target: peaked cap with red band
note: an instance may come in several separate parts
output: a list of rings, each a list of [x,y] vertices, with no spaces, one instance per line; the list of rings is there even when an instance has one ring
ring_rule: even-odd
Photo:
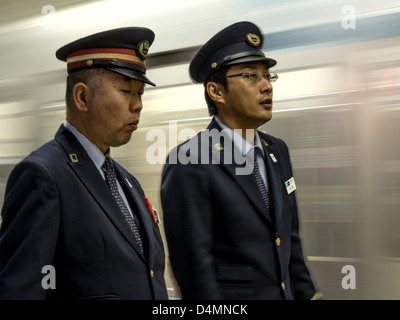
[[[127,27],[100,32],[77,40],[66,45],[57,50],[56,56],[59,60],[66,61],[68,73],[85,69],[94,68],[104,68],[124,75],[136,80],[155,86],[146,76],[146,58],[149,48],[153,42],[155,36],[153,31],[149,29],[140,27]]]

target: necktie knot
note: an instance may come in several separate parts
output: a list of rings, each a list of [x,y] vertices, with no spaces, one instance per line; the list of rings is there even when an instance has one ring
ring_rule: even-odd
[[[106,180],[109,185],[110,189],[113,190],[113,188],[117,186],[116,181],[116,174],[112,159],[110,156],[106,156],[105,159],[105,160],[102,166],[102,169],[105,175]]]
[[[258,157],[256,156],[258,155],[262,156],[260,157],[263,158],[263,155],[260,149],[258,148],[260,147],[253,147],[254,151],[254,158]]]
[[[105,155],[105,159],[104,162],[102,166],[103,171],[112,170],[114,170],[114,167],[113,162],[110,156],[108,154],[106,157]]]

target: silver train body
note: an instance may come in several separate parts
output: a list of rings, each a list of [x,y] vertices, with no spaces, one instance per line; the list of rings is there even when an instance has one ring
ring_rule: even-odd
[[[149,27],[155,31],[156,38],[148,59],[148,77],[158,85],[146,88],[139,127],[128,144],[112,150],[112,156],[138,178],[147,195],[162,217],[160,198],[161,174],[165,157],[169,150],[206,127],[210,120],[204,99],[203,86],[192,83],[188,75],[189,61],[198,48],[220,29],[236,21],[247,20],[257,23],[265,33],[265,53],[279,62],[273,71],[279,74],[279,80],[274,85],[274,118],[260,129],[285,140],[290,150],[296,183],[304,251],[317,286],[326,299],[400,299],[400,1],[355,1],[349,6],[346,1],[252,1],[140,1],[57,1],[51,6],[43,7],[40,1],[19,1],[2,4],[0,30],[0,209],[3,202],[7,179],[14,165],[32,151],[52,138],[65,118],[65,64],[55,59],[54,53],[59,47],[80,37],[106,29],[133,25]],[[179,299],[179,291],[167,258],[166,276],[170,297]],[[165,146],[154,152],[154,145],[163,141]]]

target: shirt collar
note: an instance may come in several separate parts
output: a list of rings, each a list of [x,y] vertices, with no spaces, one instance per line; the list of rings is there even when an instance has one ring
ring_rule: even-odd
[[[100,170],[105,160],[105,156],[98,147],[89,140],[82,134],[72,125],[67,121],[65,119],[64,123],[64,127],[68,129],[78,140],[86,151],[94,163],[96,167]],[[106,155],[110,153],[109,148],[106,153]]]
[[[259,149],[262,156],[264,156],[264,152],[258,132],[256,131],[254,143],[254,145],[250,143],[239,134],[239,133],[225,125],[216,115],[215,119],[219,126],[224,130],[231,132],[232,136],[233,143],[235,147],[242,151],[242,155],[245,156],[253,146]]]

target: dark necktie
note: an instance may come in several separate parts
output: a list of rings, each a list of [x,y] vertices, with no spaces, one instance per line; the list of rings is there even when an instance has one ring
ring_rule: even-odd
[[[138,226],[137,222],[134,216],[131,215],[122,198],[118,190],[116,177],[116,173],[114,167],[111,157],[106,156],[105,161],[102,167],[103,172],[104,171],[106,179],[112,194],[115,199],[127,222],[136,240],[139,245],[143,254],[143,245]]]
[[[265,205],[269,210],[270,204],[269,193],[260,173],[259,167],[257,159],[257,154],[261,153],[260,152],[259,148],[254,148],[254,168],[253,173],[256,183],[261,194]],[[261,154],[260,155],[262,158]]]

